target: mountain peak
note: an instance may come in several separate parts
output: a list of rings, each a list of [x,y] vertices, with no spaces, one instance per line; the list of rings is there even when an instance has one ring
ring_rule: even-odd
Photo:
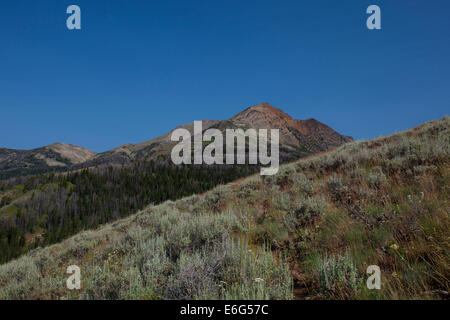
[[[268,103],[267,102],[264,102],[257,104],[246,109],[257,110],[261,110],[263,109],[273,111],[282,111],[279,109],[274,107]]]
[[[242,121],[245,123],[252,122],[252,123],[261,122],[257,120],[264,120],[264,122],[269,122],[283,120],[292,120],[291,116],[285,113],[281,110],[272,106],[268,102],[264,102],[247,108],[230,119],[237,122]]]

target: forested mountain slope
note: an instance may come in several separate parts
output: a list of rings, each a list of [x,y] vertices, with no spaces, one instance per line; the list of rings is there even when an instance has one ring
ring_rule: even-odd
[[[85,169],[73,172],[19,177],[0,182],[0,264],[17,257],[30,249],[55,243],[60,241],[83,230],[95,228],[102,224],[125,217],[142,209],[150,204],[158,204],[167,200],[174,200],[186,196],[207,191],[219,184],[223,184],[251,174],[258,170],[259,166],[241,166],[173,165],[169,160],[158,159],[147,161],[139,161],[123,166],[113,166]]]

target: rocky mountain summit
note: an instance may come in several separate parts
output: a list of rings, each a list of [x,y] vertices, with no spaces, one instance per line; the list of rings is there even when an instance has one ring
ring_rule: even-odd
[[[84,148],[68,144],[58,143],[31,150],[0,149],[0,178],[22,175],[33,174],[54,170],[67,170],[100,165],[117,165],[126,164],[136,160],[153,159],[159,156],[169,156],[172,149],[176,143],[170,140],[172,132],[178,128],[186,128],[193,134],[193,122],[177,127],[165,134],[153,139],[137,144],[126,144],[105,152],[97,154]],[[265,102],[245,109],[228,120],[202,120],[202,131],[215,127],[223,132],[227,129],[280,129],[280,152],[281,162],[292,161],[314,153],[330,150],[354,139],[340,134],[328,126],[314,119],[300,120],[294,119],[283,111]]]

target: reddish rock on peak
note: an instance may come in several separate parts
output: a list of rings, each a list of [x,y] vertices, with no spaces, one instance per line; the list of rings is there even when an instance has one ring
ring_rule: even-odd
[[[313,152],[325,151],[331,148],[336,147],[353,140],[352,138],[340,134],[326,125],[314,119],[302,120],[296,120],[281,110],[274,107],[267,103],[262,103],[248,108],[236,115],[230,119],[234,124],[251,128],[280,129],[280,143],[293,146]]]

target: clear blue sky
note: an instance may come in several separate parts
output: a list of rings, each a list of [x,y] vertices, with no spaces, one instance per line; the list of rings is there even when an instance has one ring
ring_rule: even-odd
[[[157,1],[45,0],[0,1],[0,147],[29,149],[57,142],[73,143],[99,152],[127,143],[141,142],[157,136],[180,124],[202,119],[227,119],[246,107],[262,102],[268,102],[298,119],[316,118],[342,133],[359,139],[370,138],[402,130],[450,113],[450,0],[371,1],[355,0],[264,1],[260,0]],[[82,31],[69,31],[66,27],[66,7],[71,4],[80,5],[82,12]],[[371,4],[380,5],[382,12],[382,31],[369,31],[366,27],[366,8]]]

